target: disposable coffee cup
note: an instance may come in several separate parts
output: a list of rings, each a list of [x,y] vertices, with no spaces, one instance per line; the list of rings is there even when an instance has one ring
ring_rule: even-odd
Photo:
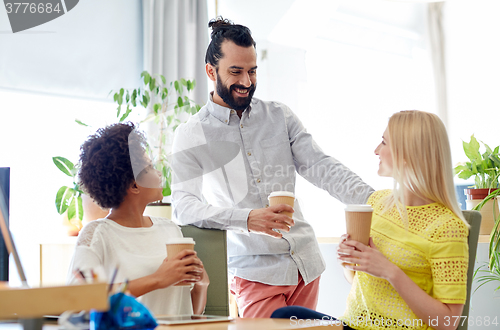
[[[184,250],[188,249],[189,250],[194,250],[195,240],[194,242],[193,238],[187,237],[179,237],[181,238],[177,238],[169,239],[167,243],[166,244],[167,253],[167,257],[170,258],[174,257],[179,253]],[[179,282],[181,283],[176,284],[176,286],[191,286],[191,283]]]
[[[345,209],[346,225],[347,234],[349,234],[351,239],[362,243],[368,246],[369,242],[370,232],[373,209],[370,205],[358,204],[352,204],[350,205],[346,205]]]
[[[290,205],[293,209],[294,205],[295,197],[293,193],[286,191],[275,191],[270,194],[268,198],[269,200],[269,205],[272,206],[281,204],[285,204]],[[284,211],[280,213],[292,217],[292,213]]]

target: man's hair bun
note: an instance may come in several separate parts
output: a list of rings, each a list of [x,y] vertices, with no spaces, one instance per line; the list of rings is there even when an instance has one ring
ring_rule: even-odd
[[[219,16],[215,18],[210,20],[208,24],[209,28],[212,28],[212,32],[213,31],[218,28],[224,26],[230,26],[234,24],[228,19],[225,19],[221,16]]]

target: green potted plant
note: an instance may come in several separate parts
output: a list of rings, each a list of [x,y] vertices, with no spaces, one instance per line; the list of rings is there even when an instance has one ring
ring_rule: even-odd
[[[465,154],[470,161],[458,164],[454,169],[454,174],[460,178],[466,180],[473,177],[475,184],[468,189],[465,189],[467,209],[477,209],[481,210],[482,216],[482,220],[480,234],[485,235],[489,235],[494,225],[495,221],[494,212],[498,213],[498,205],[492,200],[488,200],[482,208],[476,208],[491,192],[499,188],[500,160],[499,149],[499,145],[493,149],[483,142],[481,142],[484,147],[484,152],[480,152],[481,146],[477,139],[472,134],[470,142],[463,142],[463,147]]]
[[[102,209],[94,203],[92,199],[81,190],[77,182],[77,175],[78,169],[73,163],[66,158],[58,156],[52,158],[54,163],[60,171],[72,178],[72,184],[69,186],[65,185],[60,187],[57,192],[56,195],[55,203],[57,211],[60,215],[63,215],[64,223],[68,228],[68,234],[71,236],[76,236],[85,223],[89,221],[104,217],[108,214],[108,210]]]
[[[490,238],[488,254],[489,258],[488,263],[479,267],[474,273],[474,277],[477,283],[479,284],[475,291],[485,284],[493,282],[498,282],[499,286],[495,288],[495,291],[500,290],[500,213],[493,211],[495,214],[495,223],[490,234]],[[483,208],[488,202],[495,201],[495,199],[500,206],[500,189],[497,189],[489,194],[477,207],[477,209]]]
[[[171,196],[171,172],[169,159],[174,132],[178,125],[185,121],[192,115],[198,112],[202,108],[187,96],[195,88],[195,80],[178,79],[167,84],[166,78],[162,75],[152,75],[145,70],[141,74],[141,86],[133,89],[122,88],[114,92],[113,99],[118,104],[116,116],[120,122],[124,121],[134,109],[141,108],[149,114],[139,123],[141,126],[145,124],[149,125],[148,144],[149,151],[156,169],[162,173],[163,197]],[[168,203],[155,203],[146,211],[151,215],[158,215],[170,218],[170,208],[165,211],[156,211],[156,206],[171,205]]]
[[[83,218],[82,192],[76,182],[77,170],[72,162],[63,157],[53,157],[53,162],[61,172],[72,178],[72,186],[67,186],[65,185],[59,188],[56,194],[55,204],[58,213],[65,216],[65,221],[68,220],[70,225],[69,234],[74,235],[74,231],[78,232],[82,226],[81,222]]]

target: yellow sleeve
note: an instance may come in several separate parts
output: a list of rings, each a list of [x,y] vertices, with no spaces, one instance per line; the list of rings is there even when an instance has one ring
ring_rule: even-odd
[[[435,235],[430,251],[430,261],[433,280],[433,285],[432,296],[440,301],[444,303],[459,304],[464,304],[466,300],[467,274],[468,268],[468,244],[467,240],[468,234],[468,229],[460,219],[450,215],[445,215]]]

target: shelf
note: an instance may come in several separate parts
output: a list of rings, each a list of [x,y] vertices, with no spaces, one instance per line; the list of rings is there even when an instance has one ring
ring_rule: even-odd
[[[108,309],[108,300],[107,289],[108,285],[104,283],[90,284],[52,287],[30,288],[26,288],[0,287],[0,319],[7,319],[28,318],[41,317],[45,315],[58,315],[67,310],[72,310],[77,311],[95,309],[104,311]]]

